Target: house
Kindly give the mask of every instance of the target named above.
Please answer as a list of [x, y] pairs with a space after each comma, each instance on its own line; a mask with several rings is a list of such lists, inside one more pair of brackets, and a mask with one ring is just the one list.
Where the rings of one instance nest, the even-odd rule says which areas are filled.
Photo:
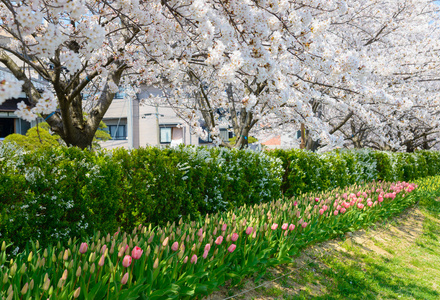
[[[156, 96], [161, 95], [160, 89], [152, 87], [143, 87], [142, 92], [137, 95], [137, 99], [127, 99], [123, 91], [116, 94], [114, 99], [102, 121], [107, 125], [107, 129], [113, 140], [111, 140], [100, 143], [102, 147], [110, 149], [115, 147], [134, 148], [142, 147], [150, 145], [155, 146], [175, 146], [180, 144], [189, 145], [205, 145], [209, 146], [213, 145], [211, 139], [204, 140], [191, 133], [191, 127], [181, 119], [171, 107], [161, 106], [151, 106], [140, 103], [140, 99], [147, 98], [151, 95]], [[220, 129], [223, 139], [229, 139], [233, 135], [225, 128]], [[202, 127], [204, 123], [201, 121]]]
[[[17, 109], [17, 104], [23, 101], [29, 105], [28, 99], [25, 93], [23, 91], [19, 97], [20, 98], [13, 99], [9, 99], [4, 102], [0, 105], [0, 141], [4, 139], [7, 135], [15, 133], [22, 134], [26, 134], [27, 130], [32, 127], [36, 125], [36, 122], [28, 122], [19, 118], [14, 114]], [[4, 67], [0, 66], [0, 80], [16, 80], [14, 76]], [[42, 90], [46, 83], [43, 81], [36, 79], [32, 79], [33, 82], [37, 89], [41, 89]]]
[[[13, 133], [26, 134], [28, 129], [36, 125], [36, 122], [28, 122], [17, 117], [14, 112], [17, 110], [17, 106], [22, 100], [29, 105], [28, 99], [25, 93], [23, 91], [17, 99], [8, 99], [0, 105], [0, 142], [8, 135]], [[47, 85], [45, 81], [40, 78], [38, 74], [31, 69], [27, 68], [26, 72], [31, 74], [31, 79], [37, 90], [44, 90]], [[15, 77], [4, 65], [0, 63], [0, 81], [4, 80], [11, 81], [18, 81]], [[7, 33], [1, 30], [0, 31], [0, 45], [9, 43], [9, 37]], [[11, 54], [11, 58], [18, 63], [22, 64], [19, 59]]]

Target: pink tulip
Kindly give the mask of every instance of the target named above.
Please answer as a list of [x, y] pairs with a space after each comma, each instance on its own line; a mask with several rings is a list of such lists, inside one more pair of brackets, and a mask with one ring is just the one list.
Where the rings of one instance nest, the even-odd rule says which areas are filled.
[[106, 248], [107, 250], [107, 245], [104, 244], [101, 249], [101, 253], [105, 253]]
[[209, 251], [211, 247], [211, 245], [210, 244], [206, 244], [204, 250], [205, 251]]
[[294, 203], [294, 206], [297, 206], [298, 204], [298, 202], [296, 200]]
[[304, 228], [307, 226], [307, 222], [304, 222], [300, 225]]
[[208, 255], [209, 251], [205, 250], [202, 257], [204, 258], [202, 259], [206, 259]]
[[197, 234], [199, 237], [203, 236], [203, 228], [200, 228]]
[[177, 241], [173, 243], [171, 247], [172, 251], [177, 251], [179, 246], [178, 242]]
[[281, 230], [287, 230], [289, 225], [288, 223], [284, 223], [281, 228], [283, 229]]
[[380, 195], [379, 194], [378, 199], [379, 202], [383, 202], [383, 197], [384, 196]]
[[221, 229], [222, 231], [226, 231], [227, 227], [227, 224], [223, 224]]
[[140, 259], [141, 255], [142, 255], [143, 251], [140, 247], [137, 246], [133, 248], [132, 253], [132, 258], [136, 260], [139, 259]]
[[188, 260], [188, 256], [186, 256], [183, 261], [184, 264], [186, 264]]
[[128, 273], [127, 271], [123, 276], [121, 280], [121, 285], [125, 285], [127, 283], [129, 274]]
[[132, 261], [132, 257], [129, 255], [125, 255], [124, 259], [123, 259], [122, 263], [124, 267], [129, 267], [131, 265]]
[[239, 236], [237, 233], [233, 233], [231, 237], [231, 241], [235, 242], [235, 240], [236, 242]]
[[319, 202], [320, 200], [317, 196], [315, 199], [315, 202]]
[[274, 223], [271, 227], [272, 230], [276, 230], [278, 228], [278, 224]]
[[253, 229], [253, 227], [248, 227], [246, 230], [246, 234], [249, 235], [252, 233]]
[[232, 253], [236, 248], [236, 245], [235, 244], [231, 244], [228, 248], [228, 250], [227, 248], [228, 252]]
[[321, 208], [319, 211], [319, 214], [322, 215], [323, 215], [324, 211], [325, 210]]
[[218, 236], [215, 242], [215, 244], [220, 245], [221, 244], [223, 240], [223, 236]]
[[361, 193], [360, 190], [356, 195], [358, 198], [361, 194]]
[[194, 264], [198, 263], [197, 262], [197, 255], [194, 254], [191, 259], [191, 263]]
[[294, 224], [290, 224], [289, 226], [289, 230], [292, 231], [295, 229], [295, 225]]
[[346, 211], [346, 208], [344, 207], [343, 206], [340, 210], [340, 211], [343, 215]]
[[358, 203], [357, 206], [359, 209], [363, 209], [364, 207], [365, 206], [361, 203]]
[[87, 252], [88, 245], [86, 244], [88, 243], [81, 243], [79, 250], [80, 253], [83, 254]]

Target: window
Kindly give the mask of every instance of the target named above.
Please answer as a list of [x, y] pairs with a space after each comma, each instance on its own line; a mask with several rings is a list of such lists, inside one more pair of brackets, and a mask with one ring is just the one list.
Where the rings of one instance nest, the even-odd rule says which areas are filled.
[[301, 130], [298, 130], [297, 133], [297, 139], [301, 138]]
[[[220, 135], [221, 139], [225, 142], [229, 142], [229, 137], [230, 139], [233, 135], [232, 132], [229, 132], [228, 129], [224, 128], [221, 128], [220, 131]], [[212, 143], [213, 141], [210, 133], [208, 129], [209, 128], [203, 127], [202, 128], [207, 131], [208, 135], [207, 139], [203, 139], [199, 138], [199, 144], [208, 143]]]
[[108, 125], [108, 127], [109, 133], [112, 138], [113, 139], [117, 140], [126, 139], [126, 125]]
[[160, 143], [171, 143], [172, 138], [172, 128], [170, 127], [166, 127], [164, 128], [160, 128]]
[[229, 142], [230, 134], [226, 128], [222, 129], [220, 129], [220, 135], [221, 139], [225, 142]]
[[171, 146], [175, 146], [184, 143], [184, 133], [183, 128], [179, 128], [176, 124], [171, 124], [173, 125], [160, 125], [160, 143], [163, 144], [170, 144]]
[[123, 88], [121, 87], [119, 87], [119, 92], [115, 93], [114, 98], [115, 99], [122, 99], [124, 98], [126, 94]]

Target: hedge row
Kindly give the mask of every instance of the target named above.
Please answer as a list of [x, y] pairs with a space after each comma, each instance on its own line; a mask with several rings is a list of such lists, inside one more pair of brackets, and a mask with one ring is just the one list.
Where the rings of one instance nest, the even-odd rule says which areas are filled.
[[283, 177], [282, 192], [286, 197], [291, 197], [298, 194], [307, 192], [331, 189], [339, 187], [343, 187], [362, 182], [371, 182], [372, 180], [393, 181], [411, 181], [422, 177], [440, 175], [440, 152], [436, 151], [421, 151], [413, 153], [399, 153], [393, 152], [375, 151], [367, 149], [357, 150], [337, 150], [321, 154], [297, 149], [290, 150], [275, 150], [270, 152], [271, 155], [282, 160], [283, 168], [285, 172]]
[[18, 248], [31, 238], [38, 239], [42, 242], [67, 239], [72, 236], [83, 236], [91, 234], [95, 230], [112, 231], [118, 227], [131, 228], [141, 223], [166, 224], [189, 214], [194, 217], [238, 207], [244, 204], [250, 205], [279, 198], [282, 192], [287, 197], [307, 192], [316, 192], [373, 180], [396, 181], [410, 181], [421, 177], [440, 174], [440, 152], [392, 153], [367, 150], [347, 151], [337, 151], [321, 154], [298, 150], [278, 150], [268, 153], [262, 153], [214, 148], [201, 148], [187, 147], [172, 149], [145, 148], [129, 151], [122, 149], [95, 152], [83, 151], [76, 148], [57, 148], [27, 152], [8, 144], [0, 147], [0, 239], [13, 242]]
[[222, 211], [246, 204], [265, 202], [281, 197], [280, 187], [283, 170], [279, 161], [267, 155], [249, 151], [244, 151], [187, 147], [175, 149], [144, 148], [131, 151], [122, 149], [96, 152], [82, 151], [77, 148], [57, 148], [27, 152], [9, 145], [3, 145], [0, 149], [0, 239], [20, 247], [31, 238], [44, 243], [60, 240], [66, 240], [70, 237], [92, 235], [94, 230], [113, 231], [120, 226], [124, 228], [131, 228], [142, 223], [164, 224], [190, 214], [194, 216], [218, 211]]

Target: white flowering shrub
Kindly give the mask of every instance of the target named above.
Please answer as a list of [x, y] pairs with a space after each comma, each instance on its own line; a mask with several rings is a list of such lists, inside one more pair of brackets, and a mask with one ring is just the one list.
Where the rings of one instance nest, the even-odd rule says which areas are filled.
[[20, 248], [30, 239], [46, 242], [65, 241], [74, 236], [89, 236], [96, 230], [112, 231], [120, 227], [129, 228], [142, 223], [162, 224], [175, 221], [183, 216], [190, 215], [194, 218], [207, 213], [222, 211], [245, 204], [253, 204], [279, 198], [283, 171], [280, 161], [263, 153], [248, 151], [186, 147], [175, 149], [144, 148], [130, 151], [122, 149], [94, 152], [84, 151], [77, 148], [66, 148], [42, 149], [26, 152], [10, 144], [0, 146], [0, 230], [2, 238]]

